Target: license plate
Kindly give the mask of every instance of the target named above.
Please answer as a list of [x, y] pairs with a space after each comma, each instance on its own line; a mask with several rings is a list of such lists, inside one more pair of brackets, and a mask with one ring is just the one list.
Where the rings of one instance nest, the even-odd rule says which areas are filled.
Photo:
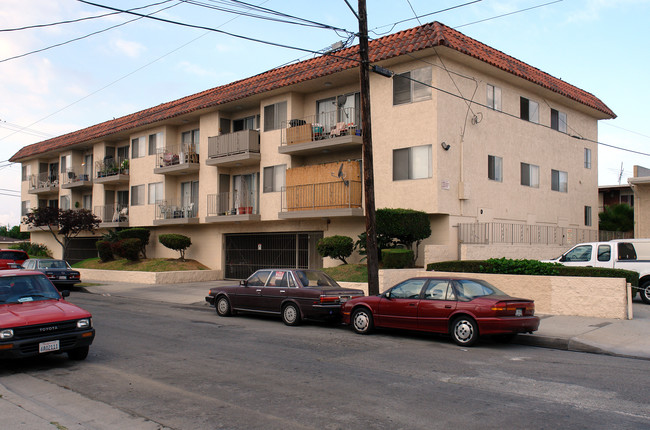
[[62, 275], [58, 277], [60, 278], [59, 279], [65, 280], [66, 278], [67, 280], [67, 276], [63, 275]]
[[56, 351], [60, 349], [60, 345], [59, 340], [56, 340], [52, 341], [39, 343], [39, 353], [43, 353], [47, 352]]
[[517, 308], [515, 312], [515, 316], [519, 317], [522, 316], [523, 316], [523, 309], [521, 308]]
[[340, 297], [339, 299], [340, 303], [344, 303], [348, 301], [348, 297]]

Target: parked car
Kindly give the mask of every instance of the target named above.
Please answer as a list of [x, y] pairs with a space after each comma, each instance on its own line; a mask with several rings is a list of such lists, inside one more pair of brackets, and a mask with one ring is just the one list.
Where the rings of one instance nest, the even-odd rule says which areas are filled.
[[68, 302], [64, 298], [69, 295], [69, 291], [59, 292], [43, 273], [34, 271], [20, 270], [7, 270], [0, 273], [0, 359], [18, 358], [55, 353], [67, 353], [71, 360], [85, 360], [95, 335], [91, 314], [79, 307]]
[[571, 248], [559, 257], [549, 260], [542, 260], [546, 262], [558, 263], [568, 266], [597, 267], [620, 269], [634, 271], [639, 274], [639, 292], [644, 303], [650, 304], [650, 239], [618, 239], [607, 242], [600, 242], [580, 243]]
[[44, 273], [47, 277], [57, 288], [64, 287], [69, 287], [81, 282], [80, 277], [80, 272], [73, 270], [66, 260], [50, 259], [29, 259], [23, 263], [23, 268], [38, 271]]
[[456, 344], [463, 346], [472, 346], [480, 335], [497, 335], [500, 340], [509, 340], [518, 333], [533, 332], [539, 328], [539, 318], [534, 315], [534, 304], [532, 300], [513, 298], [483, 280], [466, 278], [436, 277], [418, 277], [405, 280], [379, 295], [352, 299], [343, 304], [342, 309], [343, 324], [350, 324], [355, 332], [361, 334], [368, 334], [376, 327], [404, 329], [450, 334]]
[[2, 249], [0, 252], [0, 270], [13, 269], [19, 268], [23, 264], [25, 260], [29, 259], [28, 255], [25, 251], [19, 250], [6, 249]]
[[263, 269], [256, 272], [238, 285], [212, 288], [205, 300], [214, 306], [218, 315], [223, 316], [228, 316], [240, 311], [280, 315], [286, 325], [297, 325], [304, 319], [316, 320], [339, 319], [341, 304], [354, 297], [364, 296], [363, 290], [343, 288], [325, 273], [317, 270], [289, 269]]

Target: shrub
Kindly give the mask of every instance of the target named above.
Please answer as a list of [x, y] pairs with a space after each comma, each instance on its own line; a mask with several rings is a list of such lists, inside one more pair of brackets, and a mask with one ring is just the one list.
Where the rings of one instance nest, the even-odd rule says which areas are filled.
[[130, 261], [138, 261], [139, 259], [141, 247], [141, 240], [138, 238], [130, 238], [119, 241], [121, 244], [121, 252], [120, 256]]
[[102, 262], [106, 262], [111, 261], [114, 259], [112, 247], [112, 243], [108, 241], [104, 240], [100, 240], [96, 242], [96, 247], [98, 251], [99, 257]]
[[184, 262], [185, 251], [191, 244], [191, 239], [186, 236], [178, 234], [163, 234], [159, 236], [159, 241], [162, 245], [166, 247], [180, 252], [180, 260]]
[[413, 266], [414, 257], [414, 252], [409, 249], [399, 249], [382, 249], [382, 260], [384, 268], [407, 268]]
[[43, 244], [29, 242], [25, 241], [26, 242], [20, 242], [10, 246], [9, 249], [18, 249], [22, 250], [26, 252], [31, 256], [38, 257], [51, 257], [51, 253], [47, 246]]
[[317, 252], [323, 257], [328, 257], [341, 260], [345, 264], [347, 264], [346, 258], [348, 258], [352, 253], [354, 249], [353, 239], [347, 236], [336, 235], [334, 236], [327, 237], [320, 239], [317, 245]]
[[149, 243], [150, 235], [150, 230], [146, 228], [130, 228], [118, 232], [117, 235], [120, 241], [121, 240], [136, 238], [141, 241], [139, 252], [141, 253], [142, 257], [146, 259], [146, 247]]

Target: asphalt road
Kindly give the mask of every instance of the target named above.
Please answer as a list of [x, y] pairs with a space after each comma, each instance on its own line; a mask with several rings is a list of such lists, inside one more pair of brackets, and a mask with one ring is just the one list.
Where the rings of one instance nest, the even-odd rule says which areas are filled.
[[51, 356], [25, 362], [3, 363], [0, 377], [22, 373], [47, 381], [172, 429], [418, 429], [491, 428], [564, 429], [647, 429], [650, 424], [648, 397], [650, 361], [483, 342], [473, 348], [460, 348], [444, 338], [426, 335], [381, 332], [368, 336], [356, 335], [346, 328], [317, 323], [288, 328], [278, 319], [254, 316], [218, 317], [210, 307], [191, 305], [180, 306], [76, 293], [69, 300], [93, 312], [97, 337], [86, 362], [70, 362], [63, 356]]

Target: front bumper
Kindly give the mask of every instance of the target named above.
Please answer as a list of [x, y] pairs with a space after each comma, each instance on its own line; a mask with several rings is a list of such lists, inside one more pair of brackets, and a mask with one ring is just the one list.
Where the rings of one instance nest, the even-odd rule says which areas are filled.
[[215, 303], [215, 296], [210, 296], [212, 295], [205, 297], [205, 301], [209, 303], [210, 305], [214, 305]]
[[[22, 358], [48, 354], [53, 353], [63, 353], [77, 348], [91, 345], [95, 336], [95, 328], [92, 329], [51, 335], [47, 335], [25, 339], [13, 339], [0, 342], [0, 359], [17, 358]], [[59, 340], [59, 349], [55, 351], [43, 353], [39, 353], [39, 343], [54, 341]]]

